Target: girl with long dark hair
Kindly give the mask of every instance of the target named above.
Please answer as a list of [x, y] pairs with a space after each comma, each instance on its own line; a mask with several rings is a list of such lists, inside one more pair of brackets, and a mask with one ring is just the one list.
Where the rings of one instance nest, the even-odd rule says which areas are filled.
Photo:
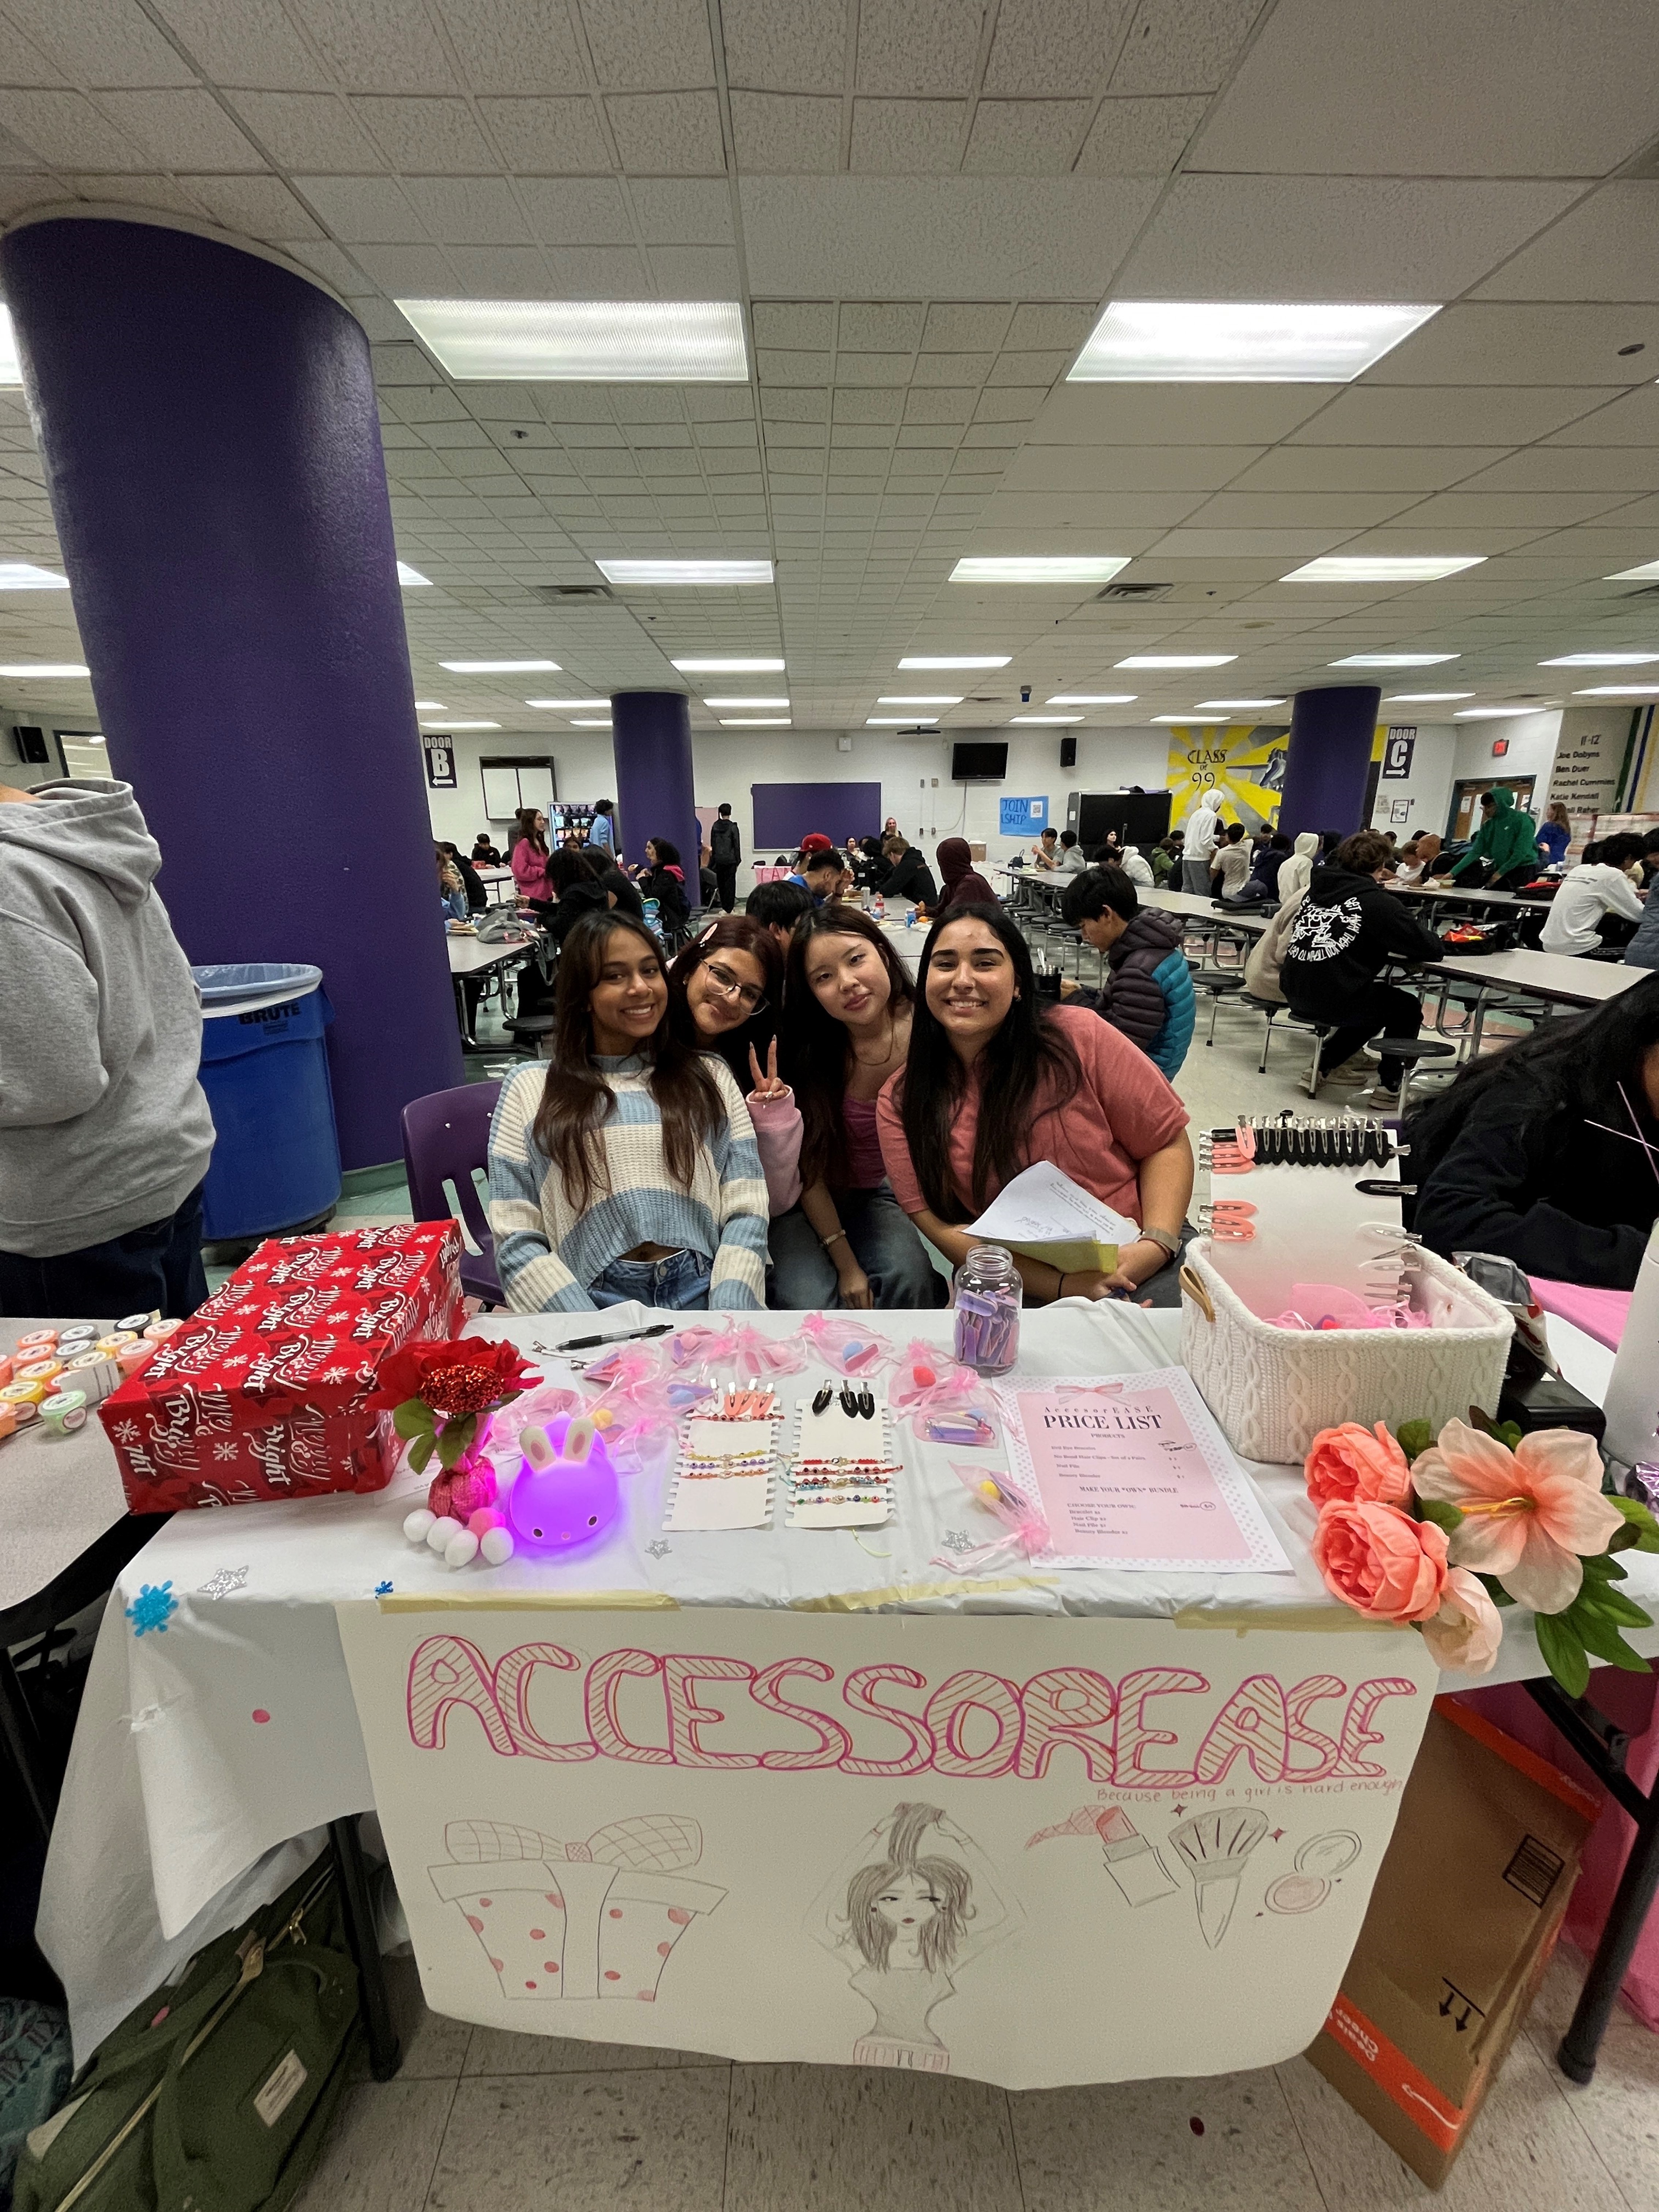
[[503, 1084], [489, 1140], [489, 1212], [501, 1280], [509, 1305], [517, 1311], [588, 1311], [633, 1299], [659, 1309], [756, 1309], [763, 1304], [767, 1197], [749, 1113], [727, 1068], [678, 1037], [668, 1018], [669, 989], [660, 945], [644, 925], [613, 914], [586, 915], [569, 933], [559, 963], [550, 1060], [522, 1068]]
[[915, 994], [891, 945], [881, 930], [857, 909], [836, 904], [815, 910], [800, 923], [790, 946], [785, 1001], [785, 1055], [801, 1111], [800, 1203], [772, 1223], [769, 1240], [773, 1272], [769, 1301], [776, 1309], [915, 1309], [942, 1305], [946, 1287], [887, 1182], [877, 1121], [877, 1103], [883, 1086], [904, 1062], [911, 1031]]
[[532, 806], [518, 810], [510, 854], [510, 863], [518, 893], [544, 921], [550, 915], [554, 894], [547, 878], [546, 865], [549, 855], [546, 816]]
[[562, 946], [575, 925], [586, 914], [605, 912], [616, 903], [614, 895], [603, 885], [591, 860], [579, 850], [562, 847], [550, 854], [546, 865], [547, 879], [557, 896], [548, 925], [554, 944]]
[[665, 935], [672, 935], [684, 927], [689, 916], [690, 906], [685, 875], [678, 848], [666, 838], [648, 838], [645, 846], [646, 865], [636, 878], [641, 896], [658, 901], [659, 923]]
[[1659, 1206], [1659, 978], [1642, 981], [1589, 1013], [1549, 1024], [1502, 1051], [1477, 1059], [1444, 1091], [1410, 1114], [1406, 1127], [1407, 1176], [1419, 1188], [1412, 1219], [1416, 1236], [1438, 1253], [1474, 1249], [1507, 1255], [1531, 1273], [1589, 1285], [1631, 1290]]
[[1016, 1255], [1014, 1261], [1030, 1298], [1136, 1297], [1149, 1289], [1153, 1304], [1177, 1303], [1176, 1259], [1194, 1174], [1185, 1109], [1166, 1079], [1129, 1040], [1088, 1011], [1041, 1004], [1025, 940], [1000, 907], [975, 905], [943, 913], [932, 927], [922, 957], [906, 1066], [886, 1085], [878, 1106], [882, 1151], [896, 1200], [921, 1231], [954, 1266], [980, 1241], [963, 1229], [1012, 1177], [1036, 1162], [1047, 1160], [1107, 1206], [1134, 1220], [1142, 1235], [1120, 1246], [1115, 1270], [1063, 1272], [1043, 1261]]
[[671, 1022], [678, 1036], [693, 1050], [713, 1054], [723, 1060], [749, 1107], [773, 1214], [783, 1212], [799, 1199], [801, 1119], [790, 1085], [779, 1079], [775, 1013], [783, 990], [783, 958], [770, 931], [746, 915], [726, 915], [707, 925], [695, 940], [683, 948], [668, 969]]

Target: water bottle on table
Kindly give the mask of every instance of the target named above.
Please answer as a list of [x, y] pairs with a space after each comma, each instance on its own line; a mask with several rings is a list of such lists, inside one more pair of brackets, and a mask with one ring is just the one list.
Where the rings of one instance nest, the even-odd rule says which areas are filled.
[[999, 1246], [974, 1246], [955, 1272], [953, 1279], [954, 1345], [956, 1360], [982, 1375], [997, 1376], [1008, 1372], [1018, 1363], [1023, 1284], [1011, 1255]]

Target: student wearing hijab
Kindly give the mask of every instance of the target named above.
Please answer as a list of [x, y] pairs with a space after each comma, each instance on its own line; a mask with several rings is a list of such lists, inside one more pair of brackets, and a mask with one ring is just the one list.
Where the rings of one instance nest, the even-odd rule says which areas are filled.
[[998, 904], [996, 895], [987, 880], [974, 870], [970, 847], [965, 839], [955, 837], [940, 842], [936, 854], [945, 893], [939, 912], [966, 904]]

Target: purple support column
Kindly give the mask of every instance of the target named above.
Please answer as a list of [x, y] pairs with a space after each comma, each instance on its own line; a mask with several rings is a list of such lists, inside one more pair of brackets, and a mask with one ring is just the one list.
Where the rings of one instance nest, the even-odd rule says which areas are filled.
[[631, 865], [643, 860], [646, 839], [660, 835], [678, 847], [685, 875], [688, 902], [693, 908], [700, 903], [697, 871], [701, 830], [695, 811], [692, 749], [687, 696], [672, 691], [628, 691], [611, 696], [613, 748], [617, 784], [618, 838]]
[[1367, 824], [1366, 793], [1381, 690], [1374, 686], [1334, 686], [1299, 692], [1294, 698], [1278, 826], [1293, 837], [1303, 831], [1339, 830], [1345, 836]]
[[0, 243], [0, 264], [112, 774], [131, 782], [165, 858], [159, 888], [191, 962], [283, 960], [316, 963], [336, 1013], [330, 1049], [342, 1158], [348, 1168], [398, 1158], [404, 1103], [462, 1079], [368, 341], [358, 321], [316, 285], [260, 256], [156, 222], [56, 218], [12, 230]]

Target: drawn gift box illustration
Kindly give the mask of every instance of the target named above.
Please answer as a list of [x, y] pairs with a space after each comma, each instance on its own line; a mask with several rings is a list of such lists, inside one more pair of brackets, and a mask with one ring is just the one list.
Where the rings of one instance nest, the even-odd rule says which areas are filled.
[[447, 1823], [444, 1840], [451, 1861], [428, 1869], [439, 1897], [457, 1907], [483, 1948], [506, 1998], [522, 2002], [611, 1997], [654, 2003], [663, 1968], [693, 1918], [715, 1910], [726, 1891], [683, 1875], [701, 1858], [702, 1841], [699, 1823], [680, 1815], [633, 1816], [600, 1828], [585, 1842], [562, 1843], [532, 1829], [493, 1821], [463, 1820]]

